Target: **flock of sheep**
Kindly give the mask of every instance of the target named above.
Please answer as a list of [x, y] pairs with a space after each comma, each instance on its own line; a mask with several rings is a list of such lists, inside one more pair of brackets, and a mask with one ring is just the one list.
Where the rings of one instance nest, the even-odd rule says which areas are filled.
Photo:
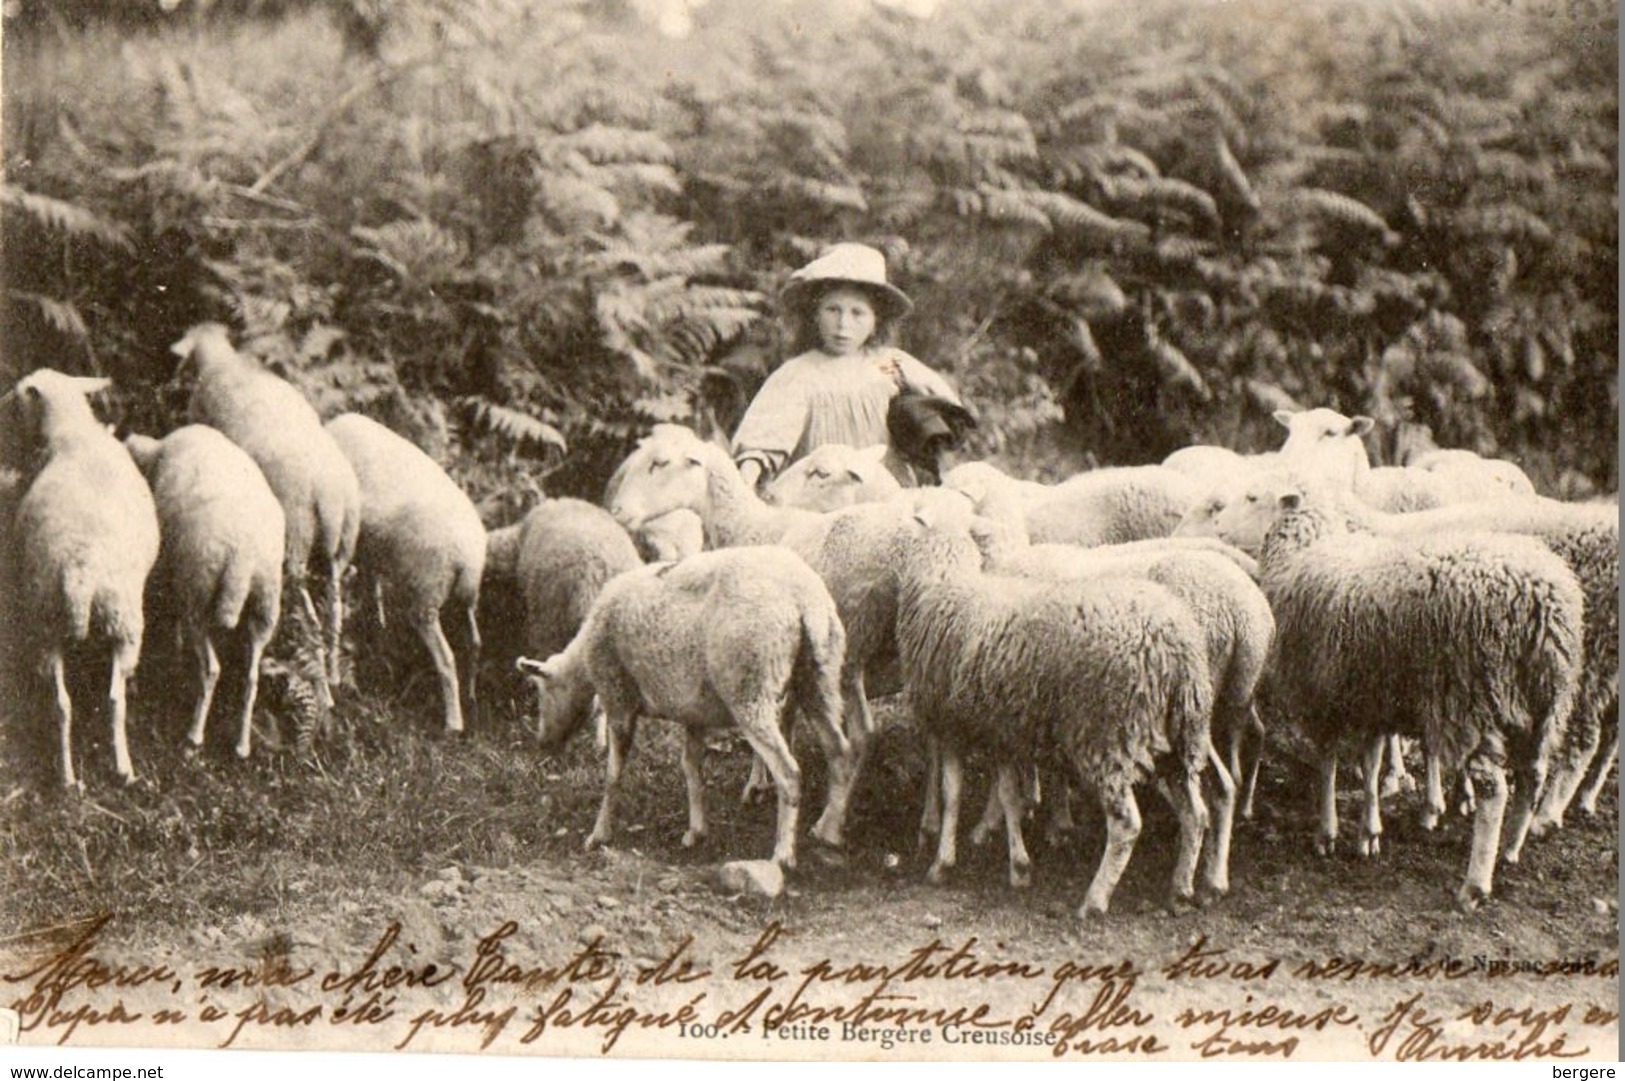
[[[177, 608], [202, 684], [187, 739], [201, 747], [225, 648], [247, 642], [237, 755], [249, 757], [259, 663], [278, 625], [284, 590], [317, 619], [305, 575], [315, 560], [328, 586], [322, 685], [337, 678], [345, 573], [353, 561], [432, 655], [449, 732], [475, 714], [481, 584], [501, 582], [524, 603], [524, 670], [538, 686], [540, 740], [558, 745], [601, 710], [608, 779], [589, 845], [612, 841], [617, 790], [640, 715], [682, 723], [691, 847], [707, 833], [701, 765], [707, 731], [732, 728], [757, 755], [747, 793], [777, 793], [776, 863], [794, 866], [803, 783], [790, 726], [804, 725], [829, 764], [826, 803], [811, 833], [819, 845], [841, 847], [851, 797], [877, 742], [871, 698], [899, 692], [932, 757], [920, 828], [938, 838], [929, 878], [939, 882], [956, 862], [964, 762], [975, 751], [996, 773], [974, 837], [1005, 829], [1012, 885], [1030, 880], [1023, 820], [1037, 802], [1054, 828], [1069, 823], [1072, 790], [1093, 794], [1105, 818], [1106, 847], [1079, 914], [1104, 914], [1142, 826], [1136, 791], [1151, 781], [1179, 819], [1172, 899], [1226, 893], [1233, 822], [1251, 814], [1265, 731], [1255, 699], [1314, 748], [1323, 770], [1317, 848], [1335, 846], [1338, 754], [1358, 755], [1365, 799], [1357, 850], [1380, 851], [1382, 797], [1404, 778], [1403, 739], [1419, 740], [1427, 771], [1427, 827], [1440, 822], [1452, 778], [1475, 817], [1460, 905], [1470, 909], [1490, 894], [1497, 859], [1518, 860], [1526, 839], [1559, 825], [1575, 796], [1589, 815], [1617, 756], [1617, 506], [1542, 499], [1515, 464], [1434, 448], [1404, 467], [1372, 468], [1362, 440], [1371, 422], [1322, 409], [1278, 414], [1289, 435], [1279, 452], [1244, 457], [1219, 447], [1187, 447], [1157, 466], [1097, 469], [1053, 486], [1013, 479], [985, 462], [945, 470], [940, 488], [900, 489], [879, 448], [822, 447], [775, 478], [765, 501], [743, 479], [725, 450], [682, 427], [660, 424], [616, 471], [603, 508], [572, 499], [546, 500], [519, 523], [487, 532], [472, 503], [428, 455], [372, 420], [348, 413], [324, 424], [297, 390], [235, 351], [223, 326], [202, 324], [174, 347], [195, 378], [190, 424], [162, 438], [113, 438], [86, 398], [106, 382], [35, 370], [5, 396], [25, 417], [32, 465], [10, 490], [14, 591], [59, 727], [62, 782], [76, 786], [66, 659], [77, 642], [107, 646], [116, 773], [134, 779], [125, 733], [125, 685], [142, 652], [144, 586], [155, 569]], [[462, 623], [460, 658], [441, 623], [449, 615]]]

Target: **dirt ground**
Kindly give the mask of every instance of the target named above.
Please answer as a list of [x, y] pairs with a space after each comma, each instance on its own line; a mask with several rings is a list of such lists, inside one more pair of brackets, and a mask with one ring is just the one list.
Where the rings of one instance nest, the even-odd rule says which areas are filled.
[[[1002, 842], [961, 850], [961, 867], [948, 885], [928, 886], [912, 839], [921, 766], [889, 736], [854, 805], [846, 860], [835, 866], [808, 850], [776, 901], [720, 891], [714, 871], [722, 860], [761, 858], [771, 849], [772, 807], [736, 804], [749, 759], [741, 747], [714, 754], [707, 764], [712, 834], [696, 852], [680, 848], [684, 817], [672, 734], [654, 731], [629, 778], [653, 813], [624, 818], [612, 850], [580, 851], [591, 822], [590, 747], [572, 780], [584, 798], [534, 814], [543, 844], [513, 860], [427, 858], [395, 868], [291, 851], [277, 864], [274, 901], [195, 922], [119, 915], [93, 934], [82, 924], [4, 942], [7, 994], [24, 1007], [25, 1042], [120, 1043], [478, 1051], [512, 1053], [798, 1058], [1096, 1057], [1115, 1058], [1613, 1058], [1617, 1055], [1617, 794], [1611, 781], [1597, 821], [1578, 820], [1530, 847], [1521, 866], [1499, 869], [1494, 899], [1473, 915], [1458, 913], [1450, 901], [1465, 866], [1468, 822], [1456, 818], [1434, 834], [1420, 829], [1416, 793], [1389, 800], [1385, 852], [1376, 860], [1310, 854], [1313, 785], [1303, 769], [1273, 761], [1264, 771], [1257, 818], [1236, 828], [1230, 895], [1200, 910], [1172, 913], [1164, 905], [1175, 822], [1156, 797], [1141, 797], [1147, 826], [1106, 919], [1084, 924], [1075, 915], [1103, 840], [1086, 819], [1078, 837], [1053, 849], [1032, 828], [1036, 883], [1023, 892], [1005, 885]], [[1342, 813], [1353, 816], [1358, 795], [1346, 785]], [[113, 1003], [140, 1020], [108, 1019]], [[168, 966], [145, 980], [134, 965]]]

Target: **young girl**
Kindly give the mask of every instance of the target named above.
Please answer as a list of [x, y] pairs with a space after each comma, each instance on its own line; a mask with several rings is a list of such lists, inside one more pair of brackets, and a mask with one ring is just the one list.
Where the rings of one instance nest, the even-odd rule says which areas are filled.
[[[908, 296], [887, 281], [884, 257], [878, 250], [861, 244], [841, 243], [793, 274], [780, 299], [797, 324], [796, 355], [771, 374], [749, 406], [734, 437], [734, 455], [745, 481], [753, 486], [822, 444], [835, 443], [864, 447], [887, 442], [887, 410], [893, 396], [906, 389], [959, 401], [957, 394], [943, 378], [910, 355], [889, 345], [895, 322], [913, 308]], [[915, 483], [908, 466], [891, 453], [886, 464], [905, 486]]]

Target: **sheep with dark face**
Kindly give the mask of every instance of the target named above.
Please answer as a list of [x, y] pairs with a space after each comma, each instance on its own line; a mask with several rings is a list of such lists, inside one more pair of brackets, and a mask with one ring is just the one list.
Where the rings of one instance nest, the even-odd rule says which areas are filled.
[[831, 765], [828, 804], [813, 834], [835, 845], [853, 780], [852, 753], [840, 719], [840, 674], [846, 639], [832, 600], [818, 577], [791, 552], [769, 546], [704, 552], [676, 564], [658, 564], [624, 573], [605, 585], [579, 633], [564, 651], [542, 662], [522, 657], [519, 667], [537, 679], [541, 700], [538, 733], [545, 747], [563, 742], [587, 721], [594, 692], [605, 710], [609, 735], [608, 771], [603, 804], [587, 845], [607, 844], [612, 838], [616, 794], [640, 716], [664, 717], [685, 726], [683, 766], [689, 797], [689, 828], [683, 839], [685, 847], [696, 845], [706, 832], [700, 769], [706, 731], [722, 726], [736, 729], [766, 764], [779, 794], [779, 817], [773, 860], [793, 868], [802, 774], [783, 736], [784, 712], [794, 707], [811, 725]]

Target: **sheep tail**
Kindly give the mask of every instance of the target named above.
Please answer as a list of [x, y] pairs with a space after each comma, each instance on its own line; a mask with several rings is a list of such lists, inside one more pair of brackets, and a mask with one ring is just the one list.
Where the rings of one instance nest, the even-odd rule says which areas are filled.
[[845, 632], [832, 608], [826, 609], [803, 606], [800, 641], [792, 677], [792, 699], [800, 704], [804, 719], [830, 731], [841, 754], [849, 753], [850, 747], [842, 721], [843, 711], [841, 690], [842, 668], [846, 646]]
[[1204, 660], [1198, 656], [1194, 662], [1179, 666], [1179, 675], [1167, 698], [1167, 733], [1174, 752], [1179, 756], [1181, 766], [1188, 776], [1198, 776], [1205, 768], [1213, 751], [1211, 740], [1211, 724], [1214, 702], [1213, 691]]

